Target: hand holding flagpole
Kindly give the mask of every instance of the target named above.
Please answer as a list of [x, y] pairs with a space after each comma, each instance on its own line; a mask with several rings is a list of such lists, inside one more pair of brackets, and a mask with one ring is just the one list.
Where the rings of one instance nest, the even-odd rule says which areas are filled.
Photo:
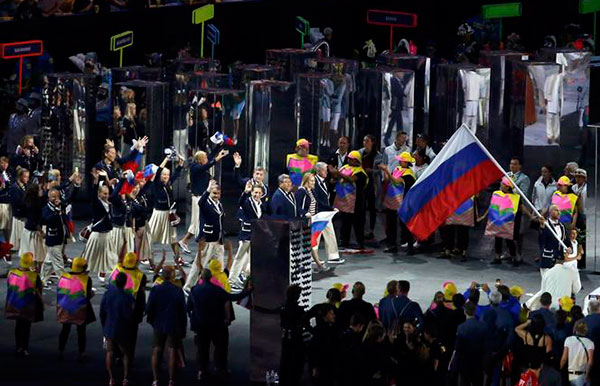
[[[493, 156], [474, 134], [470, 131], [467, 125], [463, 123], [459, 129], [465, 126], [467, 132], [472, 135], [475, 140], [486, 154], [497, 167], [501, 170], [504, 175], [512, 181], [512, 179]], [[538, 217], [544, 218], [521, 190], [515, 182], [514, 184], [514, 188], [520, 196], [529, 206]], [[556, 233], [552, 227], [548, 227], [548, 229], [552, 234], [559, 242], [566, 252], [567, 247], [561, 239]]]

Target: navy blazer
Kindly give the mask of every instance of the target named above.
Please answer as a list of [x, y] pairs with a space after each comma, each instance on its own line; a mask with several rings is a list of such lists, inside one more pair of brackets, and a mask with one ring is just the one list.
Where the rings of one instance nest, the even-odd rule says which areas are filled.
[[[551, 268], [554, 266], [556, 259], [564, 259], [564, 251], [559, 242], [549, 229], [549, 221], [547, 221], [546, 226], [542, 228], [539, 240], [542, 251], [540, 261], [540, 268]], [[565, 226], [559, 222], [558, 225], [562, 230], [562, 236], [567, 235]], [[563, 241], [568, 248], [570, 245], [570, 239], [563, 237]]]
[[65, 244], [67, 239], [70, 235], [70, 233], [67, 225], [68, 221], [68, 217], [65, 212], [63, 207], [55, 207], [52, 203], [48, 203], [42, 210], [42, 214], [41, 223], [46, 226], [45, 244], [50, 247]]
[[24, 219], [26, 215], [26, 211], [24, 201], [25, 191], [27, 187], [25, 186], [21, 186], [16, 182], [12, 184], [9, 190], [10, 200], [12, 211], [12, 216], [20, 219]]
[[154, 285], [150, 292], [146, 306], [147, 322], [152, 325], [155, 331], [163, 334], [172, 335], [178, 338], [183, 338], [186, 334], [187, 325], [186, 306], [184, 294], [182, 289], [168, 281], [158, 285]]
[[160, 179], [161, 174], [163, 169], [161, 168], [158, 169], [152, 182], [152, 192], [154, 207], [154, 209], [165, 211], [171, 209], [171, 205], [174, 203], [172, 189], [172, 184], [179, 176], [181, 172], [182, 168], [179, 166], [177, 166], [172, 174], [171, 174], [169, 182], [167, 184], [163, 184]]
[[313, 194], [317, 202], [317, 212], [328, 211], [333, 211], [333, 207], [330, 204], [330, 195], [326, 181], [321, 182], [319, 179], [321, 177], [315, 176], [315, 187], [313, 190]]
[[[296, 204], [297, 206], [297, 211], [299, 215], [304, 216], [310, 211], [310, 207], [312, 203], [312, 199], [308, 194], [305, 188], [301, 187], [295, 193]], [[316, 210], [316, 204], [315, 207]]]
[[206, 190], [212, 177], [209, 172], [210, 169], [216, 162], [215, 158], [223, 148], [224, 146], [222, 143], [214, 148], [208, 156], [208, 162], [203, 165], [197, 162], [193, 162], [189, 167], [190, 175], [190, 182], [192, 194], [197, 196], [201, 196]]
[[296, 201], [294, 194], [287, 194], [282, 190], [279, 187], [274, 193], [269, 204], [269, 214], [270, 218], [286, 220], [294, 219], [298, 217], [298, 213]]
[[120, 179], [112, 193], [109, 200], [112, 205], [111, 206], [112, 213], [111, 214], [111, 221], [114, 226], [124, 226], [127, 218], [130, 211], [130, 207], [128, 206], [127, 202], [122, 199], [119, 193], [121, 189], [125, 182], [125, 179]]
[[41, 197], [33, 203], [27, 204], [25, 206], [26, 213], [26, 217], [25, 221], [24, 228], [30, 231], [37, 231], [41, 229], [41, 216], [42, 208], [45, 206], [46, 202], [43, 197]]
[[201, 197], [198, 203], [200, 210], [200, 232], [198, 238], [203, 238], [207, 242], [218, 242], [222, 243], [223, 239], [223, 235], [222, 218], [224, 214], [223, 204], [220, 201], [216, 206], [214, 201], [209, 196], [209, 192], [206, 191]]
[[112, 230], [112, 211], [110, 201], [109, 204], [109, 210], [107, 211], [104, 206], [101, 202], [96, 193], [96, 197], [92, 200], [92, 231], [97, 232], [107, 232]]
[[100, 318], [103, 330], [104, 337], [111, 339], [128, 342], [131, 338], [131, 332], [135, 324], [134, 317], [134, 301], [133, 297], [122, 289], [119, 289], [114, 286], [109, 286], [108, 290], [103, 296], [100, 307]]
[[[239, 240], [244, 241], [249, 241], [251, 238], [251, 223], [259, 219], [258, 215], [249, 193], [244, 193], [240, 197], [239, 201], [239, 205], [238, 216], [241, 226], [241, 230], [238, 236]], [[266, 214], [267, 208], [266, 204], [261, 200], [260, 206], [261, 210], [261, 217]]]
[[197, 332], [207, 328], [225, 327], [225, 305], [227, 301], [235, 301], [240, 300], [247, 296], [248, 292], [244, 290], [237, 294], [230, 294], [220, 287], [215, 285], [209, 281], [209, 282], [196, 285], [193, 287], [187, 301], [187, 310], [190, 320], [191, 330]]
[[252, 180], [252, 184], [255, 185], [261, 185], [263, 188], [263, 193], [261, 197], [263, 199], [268, 199], [269, 191], [269, 189], [267, 185], [263, 183], [260, 183], [252, 178], [246, 177], [242, 177], [240, 172], [240, 168], [236, 167], [234, 167], [234, 179], [240, 186], [245, 187], [246, 183], [250, 180]]

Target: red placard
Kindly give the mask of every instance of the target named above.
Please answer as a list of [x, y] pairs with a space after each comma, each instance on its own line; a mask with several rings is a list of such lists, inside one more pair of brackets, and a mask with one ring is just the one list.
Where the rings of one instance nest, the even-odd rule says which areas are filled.
[[367, 10], [367, 24], [388, 26], [392, 27], [417, 28], [417, 14], [413, 13], [399, 12], [395, 11], [379, 10]]
[[19, 95], [22, 91], [22, 79], [23, 57], [41, 56], [43, 53], [43, 42], [40, 40], [32, 40], [30, 41], [26, 41], [7, 43], [0, 44], [0, 58], [5, 59], [19, 59]]
[[32, 41], [27, 41], [7, 43], [0, 44], [0, 57], [4, 59], [13, 59], [25, 57], [35, 56], [39, 56], [43, 54], [43, 42], [40, 40], [30, 40]]

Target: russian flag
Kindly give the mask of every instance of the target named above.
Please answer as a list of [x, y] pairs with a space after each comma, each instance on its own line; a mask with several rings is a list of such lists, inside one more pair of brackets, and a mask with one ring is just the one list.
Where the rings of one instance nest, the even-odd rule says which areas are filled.
[[401, 207], [398, 212], [401, 219], [418, 239], [424, 240], [440, 226], [466, 200], [503, 176], [503, 171], [489, 153], [464, 124], [454, 134], [429, 166], [405, 196]]
[[154, 164], [149, 164], [145, 166], [143, 173], [143, 177], [147, 180], [151, 179], [154, 175], [158, 169], [158, 166]]
[[126, 170], [126, 179], [122, 186], [120, 191], [119, 194], [129, 194], [134, 189], [135, 185], [135, 174], [130, 170]]
[[125, 171], [130, 170], [135, 173], [138, 169], [141, 164], [142, 163], [143, 153], [136, 151], [136, 153], [134, 157], [130, 160], [126, 162], [122, 165], [122, 170]]
[[221, 132], [217, 131], [210, 139], [214, 144], [218, 144], [222, 142], [226, 145], [229, 146], [234, 146], [235, 144], [234, 140], [229, 137]]
[[312, 217], [311, 230], [311, 247], [317, 246], [317, 241], [320, 235], [327, 226], [330, 223], [337, 212], [335, 211], [325, 211], [318, 213]]

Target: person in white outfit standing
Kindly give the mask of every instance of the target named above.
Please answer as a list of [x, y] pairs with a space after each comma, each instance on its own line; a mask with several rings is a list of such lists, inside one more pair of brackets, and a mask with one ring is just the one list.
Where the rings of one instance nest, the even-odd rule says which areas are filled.
[[576, 321], [573, 331], [574, 335], [567, 337], [564, 343], [564, 350], [561, 358], [560, 365], [561, 370], [567, 367], [568, 373], [569, 384], [573, 386], [584, 386], [589, 384], [591, 366], [592, 366], [595, 347], [593, 342], [585, 336], [588, 331], [585, 321], [583, 319]]
[[563, 90], [562, 79], [562, 74], [558, 73], [557, 74], [553, 74], [547, 77], [544, 84], [544, 96], [546, 104], [546, 132], [548, 144], [559, 143], [560, 131], [560, 125], [561, 107]]

